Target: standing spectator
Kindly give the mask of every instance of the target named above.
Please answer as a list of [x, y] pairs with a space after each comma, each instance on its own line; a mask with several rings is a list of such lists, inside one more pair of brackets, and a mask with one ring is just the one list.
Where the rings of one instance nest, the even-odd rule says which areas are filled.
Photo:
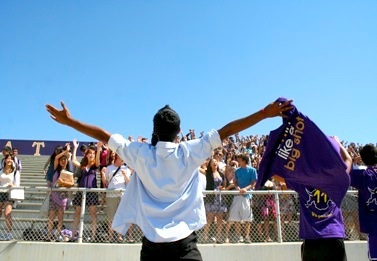
[[18, 155], [18, 149], [15, 147], [12, 148], [12, 153], [14, 160], [15, 165], [18, 171], [21, 173], [22, 169], [22, 164], [21, 160], [17, 157]]
[[[281, 220], [282, 226], [283, 231], [289, 231], [293, 223], [292, 222], [294, 217], [297, 213], [294, 200], [294, 195], [292, 194], [281, 194], [279, 197], [279, 204], [281, 216]], [[278, 190], [287, 190], [287, 187], [285, 183], [275, 180], [276, 188]], [[287, 233], [283, 233], [285, 238], [283, 241], [289, 241]]]
[[369, 260], [377, 260], [377, 220], [376, 216], [377, 210], [377, 200], [376, 196], [377, 182], [377, 148], [372, 144], [366, 144], [360, 151], [360, 155], [362, 160], [367, 167], [366, 169], [353, 169], [351, 172], [351, 186], [352, 186], [358, 189], [358, 203], [360, 226], [360, 231], [368, 235], [368, 254]]
[[[263, 199], [262, 214], [264, 225], [264, 230], [265, 242], [272, 242], [270, 230], [270, 223], [272, 223], [273, 229], [274, 227], [273, 234], [275, 237], [277, 234], [277, 222], [276, 203], [274, 198], [274, 194], [267, 194], [262, 196], [265, 198]], [[274, 190], [276, 189], [275, 185], [272, 181], [268, 180], [267, 180], [264, 185], [263, 190]]]
[[185, 135], [186, 139], [184, 140], [192, 140], [196, 138], [195, 135], [195, 130], [193, 129], [189, 129], [189, 133]]
[[[76, 156], [77, 149], [79, 145], [75, 139], [73, 142], [73, 148], [72, 161], [74, 166], [80, 169], [81, 175], [78, 179], [78, 187], [83, 188], [97, 188], [97, 173], [100, 163], [100, 150], [102, 145], [102, 141], [97, 143], [97, 148], [92, 145], [88, 147], [83, 158], [82, 158], [81, 162], [78, 162]], [[85, 203], [89, 210], [91, 218], [92, 227], [91, 240], [95, 240], [96, 231], [97, 227], [97, 214], [98, 196], [97, 192], [87, 192], [86, 195], [86, 201]], [[75, 207], [75, 213], [72, 228], [72, 232], [75, 233], [79, 222], [81, 212], [82, 192], [77, 192], [72, 202]], [[72, 238], [71, 241], [75, 241], [75, 238]], [[72, 237], [76, 237], [74, 233]]]
[[5, 157], [8, 155], [12, 155], [12, 150], [9, 146], [5, 146], [2, 150], [3, 159], [2, 160], [1, 159], [0, 170], [5, 166]]
[[166, 259], [175, 260], [179, 259], [202, 260], [201, 254], [197, 246], [197, 237], [195, 231], [199, 229], [205, 225], [205, 211], [203, 201], [201, 185], [198, 180], [198, 176], [195, 171], [201, 163], [211, 155], [213, 150], [221, 145], [222, 139], [250, 127], [267, 118], [278, 116], [282, 116], [282, 112], [291, 109], [291, 100], [283, 103], [271, 103], [261, 110], [248, 116], [229, 123], [217, 131], [213, 130], [206, 134], [201, 139], [184, 142], [177, 144], [173, 142], [180, 130], [180, 116], [167, 105], [159, 110], [153, 118], [153, 131], [151, 144], [130, 142], [118, 134], [111, 135], [106, 130], [84, 123], [73, 118], [63, 102], [61, 102], [63, 109], [59, 110], [50, 105], [46, 105], [46, 109], [50, 113], [50, 117], [59, 123], [69, 126], [83, 133], [108, 144], [135, 172], [131, 179], [132, 185], [127, 188], [123, 199], [127, 199], [132, 196], [132, 200], [122, 200], [113, 222], [113, 226], [119, 233], [125, 233], [131, 224], [137, 224], [144, 234], [140, 260], [161, 260]]
[[225, 171], [226, 163], [224, 161], [224, 155], [221, 148], [219, 148], [214, 151], [214, 153], [213, 158], [217, 160], [218, 168], [219, 166], [219, 172], [220, 170], [223, 174]]
[[[227, 211], [227, 208], [224, 200], [221, 194], [216, 193], [223, 189], [226, 185], [226, 181], [223, 173], [219, 171], [218, 163], [216, 159], [211, 159], [208, 163], [206, 173], [206, 190], [211, 190], [215, 192], [215, 194], [207, 194], [204, 201], [205, 203], [207, 222], [206, 226], [204, 228], [204, 239], [206, 243], [215, 242], [219, 244], [223, 243], [223, 239], [221, 239], [221, 235], [222, 231], [224, 215]], [[213, 222], [214, 224], [216, 218], [216, 238], [213, 240], [209, 240], [208, 235], [209, 230]]]
[[[251, 198], [251, 194], [247, 193], [253, 189], [255, 185], [257, 178], [257, 173], [255, 169], [250, 166], [248, 166], [249, 162], [249, 156], [244, 154], [240, 154], [237, 158], [240, 167], [235, 171], [235, 180], [234, 178], [235, 189], [239, 191], [240, 195], [234, 195], [232, 203], [229, 212], [229, 221], [227, 225], [226, 234], [226, 242], [229, 242], [229, 231], [231, 226], [234, 221], [235, 223], [235, 229], [237, 234], [239, 238], [239, 242], [251, 243], [250, 237], [250, 233], [251, 223], [253, 219], [252, 211], [250, 202]], [[241, 234], [240, 226], [242, 221], [245, 223], [246, 229], [245, 228], [246, 233], [245, 240]]]
[[85, 144], [81, 144], [79, 149], [83, 156], [85, 155], [86, 151], [88, 148], [89, 147]]
[[[17, 157], [18, 155], [18, 149], [15, 147], [13, 147], [12, 150], [12, 154], [14, 159], [14, 163], [17, 170], [19, 171], [21, 177], [22, 165], [21, 160]], [[14, 209], [18, 206], [16, 205], [21, 201], [14, 201], [13, 207]]]
[[[50, 193], [49, 206], [49, 218], [47, 228], [47, 236], [45, 240], [48, 241], [54, 240], [51, 237], [51, 233], [54, 226], [54, 220], [57, 215], [58, 221], [58, 225], [57, 223], [56, 230], [57, 234], [55, 235], [56, 239], [60, 234], [63, 228], [63, 223], [64, 213], [66, 209], [68, 196], [68, 191], [54, 191]], [[62, 170], [68, 170], [69, 172], [68, 165], [68, 160], [70, 156], [69, 150], [67, 148], [62, 155], [62, 152], [55, 157], [54, 168], [55, 169], [51, 184], [51, 187], [56, 187], [56, 185], [64, 187], [69, 187], [74, 185], [74, 182], [70, 183], [63, 181], [60, 177]]]
[[[103, 144], [101, 148], [100, 155], [100, 163], [99, 172], [101, 176], [100, 181], [100, 188], [106, 188], [103, 182], [104, 178], [102, 176], [102, 169], [107, 166], [108, 166], [109, 150], [107, 145], [105, 144]], [[102, 192], [100, 193], [101, 197], [101, 206], [100, 213], [103, 213], [104, 207], [104, 206], [106, 203], [106, 193]]]
[[[102, 172], [105, 178], [104, 182], [104, 186], [109, 189], [120, 189], [125, 190], [128, 183], [129, 183], [132, 171], [128, 168], [122, 159], [116, 154], [114, 163], [102, 169]], [[108, 227], [108, 234], [110, 242], [122, 242], [123, 240], [122, 235], [121, 235], [111, 229], [113, 219], [119, 205], [123, 193], [117, 192], [106, 192], [106, 199], [107, 205], [106, 212], [107, 218], [109, 222]], [[129, 233], [129, 242], [133, 241], [132, 230]], [[112, 234], [117, 234], [117, 238]]]
[[4, 209], [5, 222], [6, 226], [7, 234], [4, 240], [12, 240], [12, 217], [11, 217], [13, 201], [9, 199], [9, 194], [8, 189], [12, 187], [18, 187], [20, 183], [20, 176], [19, 171], [15, 168], [13, 158], [9, 153], [4, 159], [4, 166], [0, 175], [0, 188], [2, 188], [0, 194], [0, 217], [2, 213], [2, 209]]
[[[235, 188], [234, 179], [235, 175], [235, 171], [238, 167], [238, 162], [235, 160], [231, 160], [226, 166], [224, 175], [225, 177], [225, 188], [224, 186], [223, 190], [228, 190], [228, 191], [236, 189]], [[229, 217], [229, 210], [233, 199], [233, 195], [223, 195], [224, 200], [228, 210], [225, 214], [224, 220], [226, 220], [227, 221]]]
[[59, 154], [63, 152], [63, 147], [60, 145], [59, 145], [55, 147], [54, 151], [48, 159], [45, 164], [44, 167], [45, 178], [47, 182], [47, 186], [51, 188], [51, 184], [54, 172], [54, 167], [55, 157]]

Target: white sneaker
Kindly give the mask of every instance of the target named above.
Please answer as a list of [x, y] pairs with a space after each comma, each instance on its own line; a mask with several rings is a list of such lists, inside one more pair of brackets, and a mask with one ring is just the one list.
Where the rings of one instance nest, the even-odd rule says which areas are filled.
[[230, 242], [229, 238], [226, 238], [225, 241], [225, 243], [230, 243]]
[[240, 240], [237, 242], [242, 243], [244, 242], [244, 240], [243, 236], [240, 236], [239, 239]]
[[5, 240], [7, 240], [8, 241], [13, 239], [13, 237], [11, 233], [7, 233], [6, 238], [5, 236]]
[[249, 236], [245, 236], [247, 237], [245, 238], [244, 243], [249, 244], [251, 243], [250, 237]]

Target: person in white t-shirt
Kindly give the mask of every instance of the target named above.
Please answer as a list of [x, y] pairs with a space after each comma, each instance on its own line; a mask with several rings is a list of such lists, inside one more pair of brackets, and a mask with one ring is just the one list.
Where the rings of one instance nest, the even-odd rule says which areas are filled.
[[109, 241], [115, 241], [122, 242], [123, 240], [122, 235], [118, 234], [117, 238], [114, 236], [114, 232], [111, 227], [112, 226], [112, 222], [120, 202], [123, 192], [126, 188], [127, 184], [129, 183], [132, 172], [126, 165], [122, 159], [116, 154], [115, 157], [114, 163], [106, 167], [103, 167], [101, 170], [105, 179], [102, 181], [104, 185], [107, 189], [112, 189], [118, 191], [110, 192], [106, 192], [106, 199], [107, 205], [106, 212], [107, 218], [109, 222], [108, 231]]
[[274, 102], [269, 104], [264, 108], [248, 116], [231, 122], [218, 130], [212, 130], [201, 138], [178, 143], [173, 143], [180, 131], [180, 116], [167, 105], [159, 110], [153, 118], [153, 130], [151, 143], [131, 142], [118, 134], [111, 134], [103, 129], [80, 121], [72, 117], [65, 104], [61, 102], [63, 109], [60, 110], [47, 103], [46, 108], [51, 118], [57, 122], [73, 128], [82, 133], [104, 142], [124, 160], [135, 171], [121, 201], [111, 227], [120, 233], [125, 234], [132, 223], [139, 226], [143, 233], [142, 245], [140, 260], [203, 260], [197, 245], [197, 236], [195, 232], [206, 224], [206, 218], [201, 185], [196, 170], [204, 160], [211, 156], [213, 150], [221, 146], [223, 139], [246, 129], [267, 118], [279, 116], [284, 117], [283, 112], [292, 109], [291, 100], [283, 103]]
[[9, 198], [9, 188], [14, 187], [18, 187], [20, 184], [20, 175], [19, 171], [15, 167], [14, 162], [14, 158], [9, 154], [4, 156], [4, 166], [0, 172], [0, 218], [2, 214], [2, 209], [4, 209], [5, 223], [7, 233], [4, 240], [10, 240], [13, 238], [11, 233], [12, 229], [12, 206], [14, 201]]

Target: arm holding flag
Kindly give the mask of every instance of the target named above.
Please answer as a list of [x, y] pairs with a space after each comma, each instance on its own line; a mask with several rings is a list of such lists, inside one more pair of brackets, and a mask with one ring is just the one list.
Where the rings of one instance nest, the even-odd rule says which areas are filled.
[[231, 122], [227, 124], [220, 129], [218, 131], [221, 140], [222, 140], [230, 136], [240, 132], [248, 128], [265, 119], [280, 116], [284, 118], [288, 117], [282, 113], [292, 109], [291, 103], [294, 101], [290, 100], [287, 100], [283, 102], [276, 101], [269, 104], [263, 109], [243, 118], [238, 119]]

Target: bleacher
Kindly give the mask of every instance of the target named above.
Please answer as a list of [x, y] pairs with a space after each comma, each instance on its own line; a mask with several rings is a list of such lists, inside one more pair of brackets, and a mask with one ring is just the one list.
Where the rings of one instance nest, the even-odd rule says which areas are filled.
[[[40, 208], [45, 197], [46, 193], [46, 189], [39, 189], [42, 188], [46, 188], [46, 183], [45, 176], [43, 172], [44, 165], [49, 158], [49, 156], [42, 156], [20, 155], [18, 156], [22, 163], [22, 169], [20, 186], [25, 188], [25, 199], [17, 204], [16, 208], [13, 208], [12, 213], [13, 226], [12, 233], [14, 239], [22, 240], [24, 231], [32, 226], [38, 229], [45, 229], [47, 222], [47, 217], [42, 217], [40, 214]], [[70, 228], [72, 224], [74, 215], [74, 207], [68, 207], [64, 214], [64, 225]], [[106, 217], [104, 211], [100, 211], [101, 206], [98, 206], [98, 223], [102, 222], [106, 222]], [[5, 234], [5, 223], [4, 214], [0, 218], [0, 237]], [[85, 227], [87, 227], [90, 220], [89, 214], [84, 216]]]

